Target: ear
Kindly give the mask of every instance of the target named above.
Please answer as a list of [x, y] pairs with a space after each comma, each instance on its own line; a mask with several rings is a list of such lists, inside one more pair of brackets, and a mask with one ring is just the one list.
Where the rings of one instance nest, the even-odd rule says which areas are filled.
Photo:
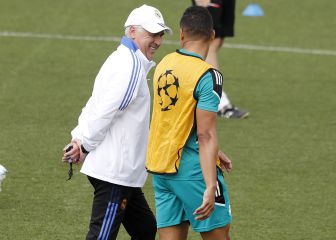
[[212, 42], [215, 38], [215, 30], [213, 30], [211, 36], [211, 40]]
[[181, 28], [180, 31], [180, 41], [183, 41], [185, 37], [184, 34], [183, 30]]
[[136, 27], [134, 26], [130, 26], [129, 31], [129, 36], [132, 37], [130, 38], [134, 40], [136, 36]]

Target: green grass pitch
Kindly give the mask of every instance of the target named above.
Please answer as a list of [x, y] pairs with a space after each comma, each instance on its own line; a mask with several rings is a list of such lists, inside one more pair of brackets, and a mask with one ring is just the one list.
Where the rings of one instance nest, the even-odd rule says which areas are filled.
[[[336, 189], [336, 71], [336, 23], [335, 18], [336, 2], [331, 0], [307, 0], [303, 1], [281, 0], [276, 1], [254, 0], [264, 9], [265, 17], [243, 17], [241, 13], [251, 1], [243, 0], [237, 2], [235, 37], [226, 41], [227, 46], [222, 49], [219, 58], [222, 71], [225, 77], [224, 87], [233, 103], [252, 112], [248, 120], [234, 120], [218, 119], [218, 129], [221, 148], [233, 159], [234, 171], [225, 177], [229, 187], [233, 216], [231, 235], [233, 240], [278, 240], [282, 239], [301, 240], [332, 240], [336, 238], [336, 213], [335, 209]], [[112, 41], [86, 40], [80, 37], [70, 39], [63, 36], [122, 36], [124, 22], [130, 10], [145, 2], [138, 0], [121, 1], [55, 0], [0, 0], [0, 163], [9, 170], [0, 193], [0, 239], [32, 239], [36, 240], [55, 239], [84, 239], [87, 230], [92, 200], [92, 190], [85, 176], [79, 173], [76, 166], [73, 180], [66, 182], [68, 166], [61, 163], [61, 150], [68, 141], [81, 109], [90, 95], [95, 77], [102, 63], [119, 43]], [[175, 34], [167, 37], [167, 44], [163, 44], [156, 56], [157, 62], [166, 54], [178, 48], [178, 20], [190, 1], [167, 1], [149, 0], [145, 3], [158, 7], [162, 12], [168, 25], [172, 27]], [[150, 177], [144, 189], [150, 204], [154, 209], [154, 197]], [[118, 239], [125, 240], [130, 238], [122, 228]], [[239, 44], [246, 46], [263, 46], [260, 50], [246, 49]], [[201, 239], [198, 235], [190, 231], [189, 239]], [[21, 33], [17, 36], [5, 36], [4, 32]], [[313, 55], [310, 50], [325, 50]], [[22, 37], [22, 32], [31, 34]]]

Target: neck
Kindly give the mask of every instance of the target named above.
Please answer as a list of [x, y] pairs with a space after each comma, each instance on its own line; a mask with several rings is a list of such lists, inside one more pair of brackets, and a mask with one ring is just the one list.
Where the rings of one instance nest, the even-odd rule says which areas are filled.
[[189, 52], [193, 52], [199, 55], [204, 59], [206, 59], [208, 53], [209, 47], [210, 44], [203, 41], [185, 40], [186, 41], [181, 41], [181, 44], [182, 48]]

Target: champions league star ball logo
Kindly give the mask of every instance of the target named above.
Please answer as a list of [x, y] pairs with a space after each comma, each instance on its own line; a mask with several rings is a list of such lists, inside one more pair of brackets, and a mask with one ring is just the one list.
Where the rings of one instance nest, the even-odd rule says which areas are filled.
[[176, 104], [178, 100], [178, 96], [179, 82], [177, 77], [173, 75], [172, 70], [166, 70], [166, 72], [160, 75], [159, 79], [158, 80], [158, 85], [157, 92], [160, 98], [161, 111], [168, 111], [172, 109]]

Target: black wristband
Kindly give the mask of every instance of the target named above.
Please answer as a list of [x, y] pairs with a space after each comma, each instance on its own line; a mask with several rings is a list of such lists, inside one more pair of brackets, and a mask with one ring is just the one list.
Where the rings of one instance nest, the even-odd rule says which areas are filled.
[[84, 154], [88, 154], [89, 152], [85, 149], [83, 145], [81, 145], [81, 150]]

